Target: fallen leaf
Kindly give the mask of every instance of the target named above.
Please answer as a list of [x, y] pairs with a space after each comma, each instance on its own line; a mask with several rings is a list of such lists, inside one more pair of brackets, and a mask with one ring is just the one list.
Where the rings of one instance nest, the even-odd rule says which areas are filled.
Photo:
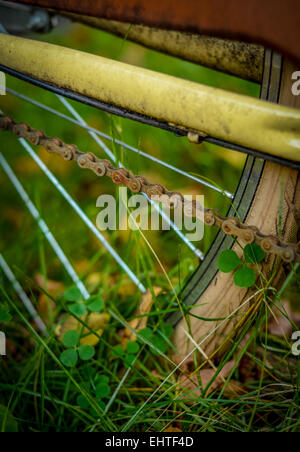
[[289, 319], [293, 321], [297, 326], [300, 330], [300, 313], [294, 312], [291, 310], [290, 305], [288, 301], [283, 301], [280, 308], [283, 312], [286, 311], [286, 317], [276, 309], [273, 309], [273, 314], [270, 318], [268, 328], [269, 333], [273, 335], [289, 337], [293, 330], [293, 328]]
[[171, 426], [163, 430], [164, 434], [166, 432], [175, 432], [173, 433], [178, 432], [182, 432], [182, 430], [176, 427], [173, 427]]
[[89, 274], [87, 278], [86, 279], [86, 283], [87, 287], [91, 290], [89, 291], [92, 292], [94, 288], [98, 286], [102, 280], [102, 273], [98, 272], [94, 272], [94, 273]]
[[260, 377], [260, 370], [258, 366], [251, 357], [250, 357], [245, 354], [244, 354], [240, 361], [239, 368], [239, 373], [242, 381], [245, 382], [257, 381]]
[[246, 394], [248, 392], [244, 385], [240, 382], [235, 380], [230, 380], [226, 385], [226, 386], [223, 393], [225, 398], [230, 399], [234, 399], [241, 396], [242, 395]]
[[63, 291], [64, 291], [64, 287], [63, 283], [54, 280], [48, 279], [45, 280], [44, 276], [42, 274], [38, 273], [34, 278], [37, 285], [43, 288], [48, 291], [50, 295], [57, 295]]
[[[199, 385], [198, 377], [195, 373], [188, 378], [184, 375], [180, 375], [178, 381], [181, 388], [188, 391], [184, 397], [185, 398], [198, 397], [202, 394], [202, 390]], [[213, 391], [223, 385], [226, 379], [235, 365], [235, 361], [231, 360], [225, 364], [214, 380], [211, 384], [206, 393], [206, 395], [210, 394]], [[214, 369], [201, 369], [200, 372], [200, 379], [204, 390], [213, 378], [216, 373]]]
[[[90, 315], [86, 315], [80, 318], [84, 321], [95, 334], [91, 333], [88, 328], [84, 327], [82, 335], [80, 342], [81, 345], [88, 345], [95, 346], [99, 341], [99, 337], [103, 334], [104, 330], [108, 323], [110, 318], [108, 314], [104, 313], [100, 314], [96, 313], [91, 313]], [[55, 332], [61, 342], [64, 335], [67, 331], [76, 330], [81, 331], [82, 325], [78, 320], [71, 316], [66, 316], [65, 320], [62, 319], [62, 323], [56, 327]]]
[[[134, 317], [143, 315], [143, 317], [134, 318], [133, 320], [128, 323], [132, 330], [138, 332], [146, 327], [148, 322], [148, 317], [147, 315], [151, 310], [154, 300], [151, 292], [148, 288], [147, 292], [142, 295], [141, 301], [134, 315]], [[132, 332], [129, 328], [125, 328], [119, 332], [121, 339], [121, 343], [123, 347], [126, 347], [127, 342], [132, 341], [136, 341], [137, 337], [135, 333]], [[160, 293], [162, 289], [158, 287], [153, 287], [153, 291], [156, 297]]]
[[[65, 289], [63, 284], [60, 282], [48, 279], [47, 278], [46, 282], [42, 274], [36, 274], [35, 279], [36, 283], [41, 287], [53, 298], [55, 298], [63, 293]], [[39, 311], [45, 323], [48, 323], [53, 317], [55, 312], [56, 306], [53, 300], [46, 295], [45, 293], [41, 293], [38, 300]]]
[[172, 355], [173, 362], [178, 366], [181, 362], [182, 363], [179, 368], [183, 373], [192, 373], [195, 368], [195, 363], [193, 354], [186, 358], [186, 355], [176, 353]]
[[84, 273], [86, 270], [88, 266], [89, 262], [87, 259], [82, 259], [84, 260], [79, 261], [74, 264], [74, 267], [77, 273]]

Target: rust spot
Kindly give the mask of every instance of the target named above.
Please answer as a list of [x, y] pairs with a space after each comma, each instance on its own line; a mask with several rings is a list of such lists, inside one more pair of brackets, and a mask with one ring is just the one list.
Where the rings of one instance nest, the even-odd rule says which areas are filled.
[[282, 2], [271, 0], [253, 0], [249, 2], [242, 2], [238, 0], [218, 0], [213, 2], [209, 0], [186, 0], [182, 2], [174, 2], [174, 0], [126, 0], [95, 0], [91, 3], [84, 0], [59, 0], [55, 1], [49, 0], [18, 0], [18, 2], [37, 5], [44, 7], [97, 17], [157, 27], [225, 37], [259, 43], [278, 50], [296, 61], [300, 61], [300, 49], [299, 45], [300, 37], [300, 2], [293, 0]]

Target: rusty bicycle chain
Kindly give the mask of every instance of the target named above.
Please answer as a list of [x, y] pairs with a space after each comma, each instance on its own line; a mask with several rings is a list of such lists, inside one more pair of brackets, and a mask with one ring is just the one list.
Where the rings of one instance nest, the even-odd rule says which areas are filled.
[[206, 208], [194, 200], [188, 201], [180, 193], [168, 191], [166, 188], [159, 184], [152, 184], [147, 181], [145, 177], [133, 174], [125, 168], [117, 168], [113, 166], [111, 162], [105, 159], [99, 159], [92, 152], [83, 153], [74, 145], [66, 144], [58, 138], [50, 138], [45, 135], [43, 131], [32, 129], [27, 123], [15, 123], [11, 117], [0, 115], [0, 129], [12, 131], [18, 138], [22, 137], [34, 145], [42, 145], [50, 153], [57, 154], [66, 160], [74, 160], [82, 168], [86, 168], [91, 170], [99, 177], [108, 176], [116, 185], [124, 185], [129, 188], [132, 192], [137, 193], [142, 192], [152, 199], [159, 197], [159, 201], [164, 203], [171, 208], [182, 208], [186, 216], [203, 219], [205, 224], [209, 226], [217, 225], [225, 234], [236, 237], [246, 244], [257, 243], [266, 253], [276, 255], [286, 262], [300, 262], [300, 252], [298, 244], [287, 243], [275, 236], [262, 234], [256, 226], [248, 226], [239, 221], [236, 217], [227, 217], [223, 216], [215, 209]]

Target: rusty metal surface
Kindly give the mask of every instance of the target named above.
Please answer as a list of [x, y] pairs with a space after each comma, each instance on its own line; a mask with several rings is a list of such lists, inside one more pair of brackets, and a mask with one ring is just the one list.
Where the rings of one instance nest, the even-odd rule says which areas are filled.
[[249, 1], [233, 0], [186, 0], [182, 2], [171, 0], [132, 0], [95, 0], [91, 3], [84, 0], [21, 0], [22, 3], [33, 4], [45, 7], [98, 17], [163, 28], [167, 28], [249, 41], [262, 44], [268, 47], [274, 48], [296, 60], [300, 61], [300, 2], [296, 0], [253, 0]]
[[70, 18], [74, 21], [81, 22], [90, 26], [104, 30], [150, 48], [211, 68], [240, 77], [244, 79], [260, 83], [262, 78], [264, 59], [264, 47], [259, 45], [197, 34], [174, 30], [167, 30], [122, 22], [69, 13], [63, 13], [66, 17]]
[[98, 158], [91, 152], [83, 153], [74, 145], [66, 144], [57, 138], [50, 138], [45, 135], [43, 131], [32, 129], [27, 123], [15, 123], [11, 117], [5, 116], [0, 116], [0, 130], [11, 130], [18, 138], [22, 137], [34, 145], [42, 145], [50, 153], [56, 154], [68, 161], [76, 161], [79, 167], [91, 170], [99, 177], [108, 176], [115, 185], [124, 185], [129, 188], [132, 192], [137, 193], [141, 192], [146, 194], [150, 199], [165, 203], [168, 207], [182, 209], [185, 215], [190, 217], [197, 218], [204, 222], [208, 226], [218, 226], [225, 234], [236, 237], [242, 242], [246, 244], [255, 243], [259, 244], [266, 253], [278, 256], [286, 262], [300, 262], [300, 251], [298, 245], [287, 243], [272, 235], [264, 235], [254, 226], [245, 225], [235, 217], [227, 217], [223, 216], [215, 209], [206, 208], [196, 201], [186, 200], [181, 193], [169, 191], [162, 185], [149, 183], [144, 176], [136, 176], [126, 169], [114, 167], [110, 161]]

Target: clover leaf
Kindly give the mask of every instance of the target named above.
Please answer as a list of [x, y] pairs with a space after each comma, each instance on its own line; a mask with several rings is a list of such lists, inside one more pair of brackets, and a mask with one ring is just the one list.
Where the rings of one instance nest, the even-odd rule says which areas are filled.
[[248, 288], [254, 285], [256, 278], [256, 277], [255, 273], [253, 269], [246, 266], [243, 266], [237, 270], [234, 275], [234, 281], [237, 287]]
[[220, 253], [218, 260], [218, 266], [219, 270], [225, 273], [231, 272], [237, 269], [242, 263], [242, 262], [234, 250], [225, 250]]
[[79, 347], [78, 352], [80, 357], [83, 361], [87, 361], [93, 358], [95, 354], [95, 349], [93, 346], [87, 345], [84, 344]]
[[69, 330], [71, 331], [67, 331], [64, 335], [62, 341], [65, 346], [69, 348], [74, 347], [76, 347], [78, 344], [80, 339], [80, 335], [78, 331], [74, 330]]
[[260, 262], [264, 259], [265, 255], [265, 253], [262, 249], [258, 244], [252, 243], [254, 244], [249, 244], [245, 246], [244, 251], [244, 259], [245, 263], [254, 264], [256, 264]]
[[76, 350], [70, 349], [68, 350], [66, 350], [61, 354], [60, 359], [63, 364], [67, 367], [75, 367], [77, 363], [78, 359], [78, 354]]

